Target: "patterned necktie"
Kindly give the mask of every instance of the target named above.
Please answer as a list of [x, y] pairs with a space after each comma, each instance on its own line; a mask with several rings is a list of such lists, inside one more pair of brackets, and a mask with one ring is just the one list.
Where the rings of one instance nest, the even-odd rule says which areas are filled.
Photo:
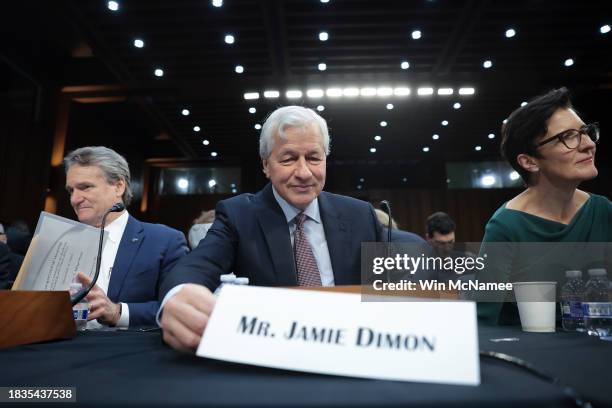
[[322, 286], [320, 275], [312, 249], [304, 231], [303, 226], [306, 219], [305, 213], [301, 212], [295, 218], [295, 222], [296, 228], [294, 238], [294, 257], [296, 265], [298, 286]]

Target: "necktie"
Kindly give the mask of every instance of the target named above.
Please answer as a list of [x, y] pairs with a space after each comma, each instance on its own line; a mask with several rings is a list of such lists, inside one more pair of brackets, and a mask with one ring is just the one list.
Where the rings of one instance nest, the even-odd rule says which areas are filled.
[[302, 212], [295, 217], [295, 222], [296, 228], [294, 238], [294, 256], [295, 258], [298, 286], [322, 286], [320, 275], [312, 249], [303, 229], [304, 222], [307, 216]]

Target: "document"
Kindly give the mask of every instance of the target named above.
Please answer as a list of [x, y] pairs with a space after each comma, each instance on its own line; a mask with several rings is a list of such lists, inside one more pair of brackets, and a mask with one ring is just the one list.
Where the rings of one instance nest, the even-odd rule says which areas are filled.
[[[99, 242], [100, 229], [82, 223], [45, 212], [41, 212], [35, 232], [13, 287], [13, 290], [33, 290], [56, 291], [68, 290], [77, 273], [82, 272], [91, 277], [95, 274], [96, 261]], [[109, 233], [105, 232], [105, 239]]]

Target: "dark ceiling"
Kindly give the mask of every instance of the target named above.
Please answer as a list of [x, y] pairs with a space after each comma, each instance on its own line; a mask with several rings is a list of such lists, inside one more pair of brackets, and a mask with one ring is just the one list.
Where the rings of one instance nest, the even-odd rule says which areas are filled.
[[[52, 10], [58, 25], [68, 24], [75, 37], [84, 39], [102, 68], [88, 61], [87, 52], [75, 59], [75, 43], [65, 68], [67, 84], [118, 83], [177, 145], [177, 152], [187, 158], [210, 158], [211, 152], [217, 152], [216, 162], [256, 159], [258, 131], [253, 127], [277, 106], [291, 104], [326, 107], [321, 113], [329, 122], [332, 139], [332, 163], [416, 163], [455, 160], [486, 160], [497, 157], [501, 121], [523, 101], [551, 88], [567, 84], [576, 95], [576, 104], [589, 118], [605, 122], [612, 90], [612, 33], [602, 34], [599, 28], [612, 22], [612, 1], [493, 0], [331, 0], [325, 4], [317, 0], [224, 0], [222, 7], [213, 7], [211, 0], [117, 0], [119, 10], [111, 11], [106, 0], [47, 2], [43, 9]], [[410, 96], [341, 97], [315, 99], [305, 96], [307, 88], [398, 87], [411, 87]], [[295, 89], [304, 92], [303, 98], [288, 100], [284, 92]], [[417, 96], [418, 87], [434, 87], [434, 96]], [[282, 96], [274, 100], [262, 97], [265, 90], [279, 90]], [[457, 95], [460, 87], [475, 87], [475, 95]], [[244, 101], [244, 92], [260, 92], [259, 100]], [[438, 88], [453, 87], [454, 95], [436, 95]], [[223, 40], [228, 32], [235, 36], [235, 44], [228, 45]], [[323, 42], [318, 39], [319, 31], [327, 31], [329, 39]], [[504, 35], [509, 27], [517, 32], [511, 39]], [[133, 45], [135, 38], [145, 41], [141, 49]], [[154, 69], [163, 68], [164, 77], [155, 77]], [[413, 40], [411, 32], [418, 29], [423, 36]], [[572, 57], [574, 64], [566, 68], [563, 61]], [[243, 65], [244, 73], [233, 72], [236, 65]], [[492, 68], [483, 68], [484, 60], [492, 61]], [[401, 69], [401, 61], [409, 61], [409, 69]], [[317, 69], [322, 61], [328, 66], [324, 72]], [[181, 114], [182, 108], [190, 111], [189, 117]], [[249, 107], [256, 107], [256, 114], [249, 113]], [[452, 108], [457, 101], [461, 109]], [[204, 147], [203, 138], [211, 143]]]

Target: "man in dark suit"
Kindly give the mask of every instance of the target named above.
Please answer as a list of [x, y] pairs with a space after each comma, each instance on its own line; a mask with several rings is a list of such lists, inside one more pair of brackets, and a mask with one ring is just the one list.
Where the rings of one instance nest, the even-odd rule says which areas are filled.
[[[160, 283], [181, 256], [188, 252], [184, 234], [163, 225], [143, 223], [131, 216], [125, 211], [108, 214], [105, 230], [109, 233], [104, 243], [99, 280], [86, 299], [90, 302], [88, 329], [104, 325], [122, 327], [155, 326], [155, 314], [159, 308], [158, 291]], [[130, 173], [126, 159], [111, 149], [99, 146], [80, 148], [68, 154], [64, 160], [66, 172], [66, 187], [70, 195], [70, 202], [80, 222], [99, 227], [104, 213], [116, 203], [122, 203], [127, 206], [131, 202]], [[91, 278], [80, 272], [77, 276], [84, 287], [91, 282]]]
[[220, 275], [233, 272], [240, 277], [248, 277], [250, 284], [270, 286], [328, 286], [360, 283], [360, 250], [362, 242], [375, 242], [381, 239], [381, 230], [371, 205], [359, 200], [322, 191], [326, 176], [326, 157], [329, 152], [329, 136], [325, 120], [310, 109], [297, 106], [289, 106], [278, 109], [269, 116], [262, 128], [260, 140], [260, 154], [264, 172], [271, 183], [256, 194], [245, 194], [217, 203], [215, 221], [204, 239], [194, 251], [180, 261], [163, 282], [161, 292], [164, 300], [161, 321], [165, 341], [178, 350], [193, 351], [199, 343], [215, 301], [211, 291], [219, 285]]

